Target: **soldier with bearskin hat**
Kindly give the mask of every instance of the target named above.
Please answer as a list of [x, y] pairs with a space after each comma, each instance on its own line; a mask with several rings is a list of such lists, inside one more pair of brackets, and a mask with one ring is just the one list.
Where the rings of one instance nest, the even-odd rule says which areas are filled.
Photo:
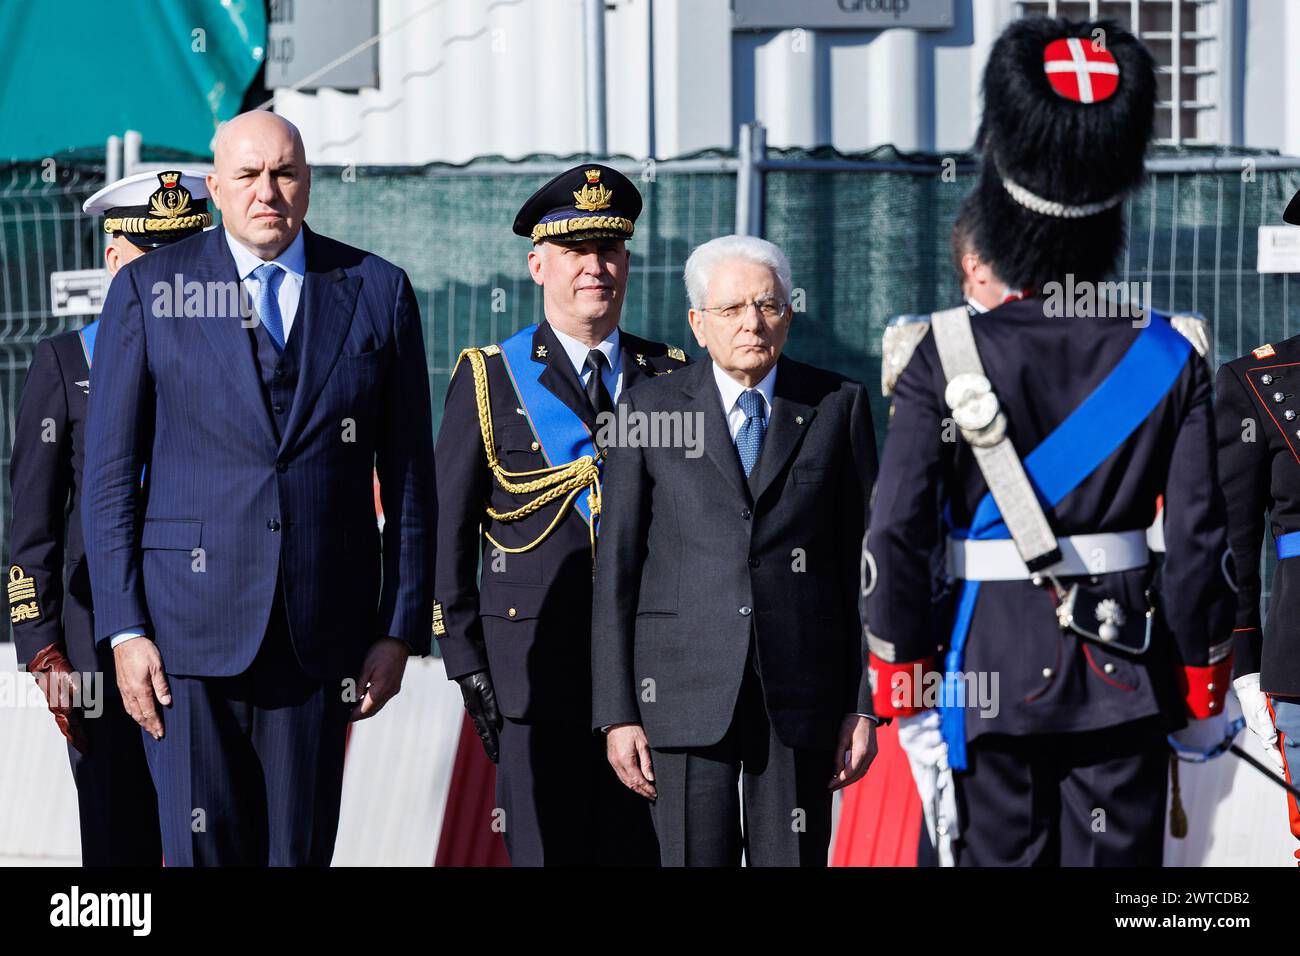
[[[974, 247], [1007, 300], [974, 320], [965, 306], [935, 313], [899, 376], [864, 557], [866, 619], [877, 714], [896, 716], [914, 767], [930, 768], [954, 795], [940, 828], [959, 865], [1153, 865], [1162, 859], [1169, 732], [1188, 745], [1222, 737], [1222, 710], [1231, 660], [1231, 606], [1225, 507], [1217, 488], [1209, 376], [1201, 324], [1098, 296], [1125, 242], [1122, 199], [1141, 183], [1153, 119], [1156, 81], [1151, 56], [1138, 40], [1112, 23], [1035, 19], [1016, 21], [996, 41], [985, 74], [979, 181], [968, 207]], [[931, 559], [942, 548], [953, 601], [931, 603]], [[1146, 535], [1163, 496], [1167, 558], [1153, 562]], [[1093, 293], [1068, 299], [1058, 315], [1063, 287]]]

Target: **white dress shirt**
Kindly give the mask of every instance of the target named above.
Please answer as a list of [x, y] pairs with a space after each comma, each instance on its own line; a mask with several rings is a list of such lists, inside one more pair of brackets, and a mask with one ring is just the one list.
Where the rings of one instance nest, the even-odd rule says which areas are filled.
[[[305, 274], [305, 249], [302, 229], [287, 248], [273, 261], [286, 272], [279, 284], [277, 294], [286, 344], [290, 334], [299, 302]], [[225, 231], [224, 235], [235, 262], [237, 273], [251, 301], [256, 301], [260, 283], [251, 273], [265, 262]], [[110, 647], [115, 647], [133, 638], [144, 636], [144, 632], [139, 629], [127, 629], [110, 637]]]
[[[305, 250], [303, 232], [301, 228], [295, 238], [281, 254], [271, 261], [282, 268], [285, 274], [278, 284], [277, 297], [284, 333], [284, 341], [288, 342], [300, 299], [305, 273]], [[225, 237], [235, 262], [238, 276], [252, 303], [256, 301], [261, 283], [251, 274], [265, 262], [226, 231]]]
[[[621, 351], [619, 346], [620, 338], [619, 330], [616, 326], [609, 336], [594, 347], [605, 355], [607, 363], [602, 373], [602, 378], [612, 401], [617, 402], [622, 385]], [[551, 326], [552, 331], [564, 349], [572, 364], [585, 390], [592, 371], [586, 365], [587, 356], [591, 348], [577, 339]]]
[[[739, 405], [739, 399], [742, 393], [749, 390], [714, 362], [713, 367], [714, 378], [721, 397], [724, 416], [726, 417], [732, 441], [746, 420], [746, 415]], [[770, 420], [777, 369], [775, 363], [767, 374], [754, 388], [764, 399], [765, 419]]]

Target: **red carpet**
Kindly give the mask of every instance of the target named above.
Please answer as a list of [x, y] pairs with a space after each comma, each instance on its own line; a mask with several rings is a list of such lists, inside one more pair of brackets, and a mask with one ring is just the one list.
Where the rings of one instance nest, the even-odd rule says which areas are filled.
[[509, 866], [509, 861], [501, 835], [491, 828], [495, 804], [495, 767], [488, 759], [469, 717], [465, 714], [461, 724], [461, 731], [434, 866]]
[[906, 757], [898, 743], [895, 725], [880, 727], [877, 733], [879, 752], [866, 777], [845, 791], [832, 858], [832, 866], [875, 866], [914, 867], [916, 863], [918, 837], [922, 823], [922, 810]]

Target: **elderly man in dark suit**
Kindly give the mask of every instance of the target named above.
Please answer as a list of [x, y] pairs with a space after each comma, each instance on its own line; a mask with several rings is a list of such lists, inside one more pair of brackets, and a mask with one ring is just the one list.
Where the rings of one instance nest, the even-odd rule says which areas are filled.
[[[874, 721], [858, 605], [860, 552], [877, 462], [866, 388], [855, 382], [781, 356], [792, 318], [790, 269], [783, 253], [769, 241], [728, 235], [694, 250], [686, 265], [692, 331], [712, 359], [628, 390], [619, 413], [635, 436], [638, 417], [661, 423], [675, 415], [701, 423], [704, 454], [655, 442], [630, 441], [608, 448], [593, 614], [593, 726], [607, 733], [607, 757], [624, 784], [650, 800], [664, 865], [739, 865], [742, 848], [749, 865], [826, 865], [833, 791], [862, 777], [875, 754]], [[743, 780], [743, 836], [738, 782]]]
[[[146, 755], [157, 791], [166, 864], [328, 864], [337, 828], [347, 722], [374, 714], [399, 689], [407, 657], [430, 649], [435, 508], [429, 389], [418, 307], [407, 275], [379, 258], [312, 232], [304, 223], [310, 179], [301, 138], [293, 125], [269, 112], [238, 116], [219, 130], [208, 189], [223, 215], [223, 227], [139, 259], [121, 271], [106, 299], [92, 374], [86, 453], [85, 535], [96, 614], [95, 639], [112, 647], [125, 706], [145, 731]], [[382, 537], [375, 520], [372, 475], [377, 468], [385, 520]]]

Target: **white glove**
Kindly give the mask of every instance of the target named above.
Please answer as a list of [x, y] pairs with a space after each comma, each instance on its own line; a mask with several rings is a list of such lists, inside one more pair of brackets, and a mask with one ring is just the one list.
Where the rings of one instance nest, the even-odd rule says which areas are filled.
[[1175, 742], [1181, 747], [1203, 753], [1222, 743], [1227, 731], [1226, 714], [1221, 713], [1205, 719], [1189, 721], [1188, 726], [1172, 735]]
[[924, 768], [933, 769], [939, 767], [941, 761], [944, 768], [947, 768], [947, 747], [940, 728], [940, 712], [934, 708], [915, 715], [898, 717], [897, 721], [899, 742], [911, 762]]
[[1260, 689], [1260, 676], [1258, 672], [1237, 678], [1233, 683], [1248, 727], [1259, 740], [1269, 761], [1277, 770], [1279, 774], [1285, 776], [1285, 767], [1278, 741], [1278, 734], [1271, 716], [1266, 695]]
[[948, 751], [940, 727], [940, 713], [932, 709], [916, 715], [897, 718], [899, 742], [907, 756], [920, 798], [931, 843], [937, 848], [940, 866], [953, 867], [952, 841], [959, 835], [955, 790], [948, 762]]

